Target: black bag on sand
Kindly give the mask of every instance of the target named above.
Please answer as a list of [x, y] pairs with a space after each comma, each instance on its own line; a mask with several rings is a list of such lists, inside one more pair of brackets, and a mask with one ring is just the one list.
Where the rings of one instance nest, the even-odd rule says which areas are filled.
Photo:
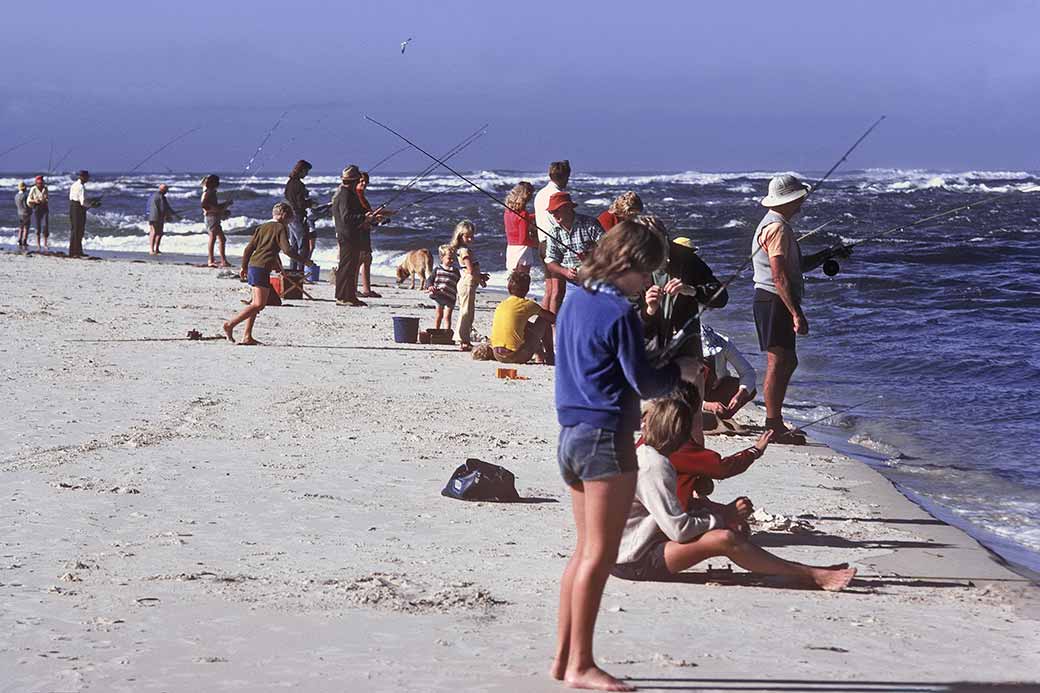
[[507, 502], [520, 500], [515, 484], [515, 475], [505, 468], [470, 457], [454, 471], [447, 484], [441, 492], [443, 496], [460, 500], [475, 501], [496, 501]]

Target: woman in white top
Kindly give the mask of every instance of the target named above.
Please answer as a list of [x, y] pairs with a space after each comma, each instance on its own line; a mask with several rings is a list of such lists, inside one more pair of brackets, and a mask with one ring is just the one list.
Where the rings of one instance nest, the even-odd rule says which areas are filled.
[[666, 580], [706, 559], [723, 555], [746, 570], [760, 574], [789, 576], [828, 591], [840, 591], [850, 583], [857, 571], [844, 565], [830, 567], [815, 567], [782, 559], [753, 544], [737, 529], [751, 511], [750, 503], [727, 506], [723, 514], [701, 511], [683, 512], [676, 494], [676, 473], [667, 457], [690, 437], [695, 412], [700, 409], [700, 402], [690, 403], [678, 398], [651, 401], [644, 414], [642, 426], [644, 444], [637, 449], [638, 473], [635, 497], [626, 522], [613, 575], [628, 580]]

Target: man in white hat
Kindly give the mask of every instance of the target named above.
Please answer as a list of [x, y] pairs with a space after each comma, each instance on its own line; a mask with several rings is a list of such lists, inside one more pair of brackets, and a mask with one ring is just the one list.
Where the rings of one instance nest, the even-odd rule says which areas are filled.
[[840, 246], [803, 258], [791, 221], [800, 210], [810, 188], [793, 175], [785, 174], [771, 178], [767, 194], [761, 204], [769, 209], [756, 230], [752, 242], [755, 295], [754, 302], [754, 316], [761, 350], [767, 353], [767, 365], [763, 388], [766, 411], [765, 428], [774, 431], [773, 443], [806, 444], [805, 435], [791, 432], [783, 422], [782, 408], [789, 382], [797, 366], [796, 335], [808, 335], [809, 323], [802, 309], [804, 289], [803, 272], [811, 270], [830, 257], [847, 256], [848, 248]]

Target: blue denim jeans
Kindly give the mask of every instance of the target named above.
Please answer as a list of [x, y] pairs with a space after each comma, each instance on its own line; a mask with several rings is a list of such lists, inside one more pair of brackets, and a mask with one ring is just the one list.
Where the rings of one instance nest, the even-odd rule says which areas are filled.
[[[301, 257], [306, 257], [309, 249], [306, 221], [294, 217], [288, 224], [288, 229], [289, 243], [293, 253]], [[290, 270], [301, 271], [304, 269], [304, 265], [296, 260], [290, 260]]]
[[567, 486], [576, 486], [579, 482], [604, 479], [624, 473], [636, 471], [638, 467], [633, 436], [633, 432], [618, 432], [597, 428], [583, 423], [573, 426], [566, 426], [561, 428], [558, 444], [558, 462], [561, 474]]

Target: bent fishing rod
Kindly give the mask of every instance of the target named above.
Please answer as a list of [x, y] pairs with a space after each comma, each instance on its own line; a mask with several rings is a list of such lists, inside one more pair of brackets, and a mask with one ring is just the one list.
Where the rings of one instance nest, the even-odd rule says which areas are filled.
[[[739, 277], [761, 249], [760, 244], [743, 262], [715, 291], [701, 306], [696, 314], [689, 319], [675, 334], [670, 342], [659, 353], [656, 359], [658, 363], [664, 363], [673, 359], [687, 342], [695, 337], [699, 338], [699, 322], [702, 316], [729, 285]], [[886, 117], [882, 115], [867, 128], [863, 133], [825, 174], [821, 179], [810, 188], [802, 199], [806, 199], [823, 185], [830, 176]], [[815, 234], [822, 226], [810, 232]]]
[[[516, 213], [501, 200], [467, 177], [430, 153], [397, 131], [365, 114], [365, 119], [394, 135], [433, 161], [435, 165], [439, 165], [447, 170], [493, 201], [498, 205], [512, 212]], [[540, 232], [561, 246], [573, 253], [578, 254], [575, 249], [561, 240], [558, 235], [545, 230], [532, 221], [531, 224]]]
[[791, 430], [791, 432], [800, 432], [834, 417], [859, 408], [882, 399], [882, 396], [874, 396], [853, 405], [844, 408], [827, 415], [811, 421]]

